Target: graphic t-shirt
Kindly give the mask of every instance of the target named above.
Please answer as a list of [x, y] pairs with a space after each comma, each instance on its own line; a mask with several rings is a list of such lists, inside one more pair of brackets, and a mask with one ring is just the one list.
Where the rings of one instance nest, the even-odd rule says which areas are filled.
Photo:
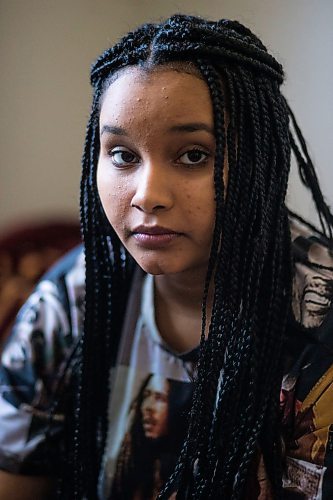
[[[135, 275], [128, 304], [117, 363], [109, 376], [113, 388], [109, 406], [109, 429], [99, 481], [99, 495], [101, 499], [128, 498], [138, 500], [153, 498], [174, 467], [186, 431], [193, 387], [192, 383], [198, 350], [183, 354], [172, 352], [159, 335], [154, 319], [153, 278], [138, 271]], [[63, 451], [62, 444], [64, 422], [68, 415], [66, 400], [70, 383], [69, 363], [81, 334], [84, 310], [84, 262], [82, 251], [80, 247], [72, 252], [44, 277], [22, 309], [2, 354], [0, 376], [0, 468], [10, 472], [26, 474], [56, 474]], [[281, 405], [283, 412], [283, 437], [286, 448], [284, 491], [286, 499], [331, 500], [333, 496], [333, 311], [331, 304], [333, 293], [333, 256], [325, 242], [318, 234], [310, 234], [309, 228], [291, 220], [295, 267], [293, 289], [293, 320], [289, 323], [286, 369], [281, 391]], [[269, 498], [269, 482], [259, 461], [256, 488], [260, 500]], [[53, 405], [55, 389], [63, 387], [63, 399], [55, 411]]]

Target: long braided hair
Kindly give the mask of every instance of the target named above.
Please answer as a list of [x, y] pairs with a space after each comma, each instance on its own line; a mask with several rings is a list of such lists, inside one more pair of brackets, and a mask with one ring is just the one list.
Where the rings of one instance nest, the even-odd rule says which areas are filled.
[[[304, 152], [300, 131], [296, 129], [300, 148], [289, 131], [289, 110], [279, 88], [283, 80], [282, 68], [256, 36], [238, 22], [226, 20], [214, 22], [190, 16], [175, 15], [161, 24], [146, 24], [126, 36], [116, 45], [102, 54], [91, 69], [91, 80], [94, 90], [93, 104], [86, 135], [81, 186], [81, 218], [86, 260], [86, 291], [84, 332], [79, 347], [78, 389], [73, 424], [70, 472], [66, 479], [69, 498], [94, 500], [97, 496], [97, 483], [107, 431], [107, 413], [110, 368], [115, 362], [130, 275], [131, 259], [106, 220], [96, 187], [96, 173], [99, 150], [98, 120], [102, 96], [113, 76], [121, 69], [133, 65], [152, 71], [156, 66], [169, 63], [192, 64], [207, 83], [213, 104], [216, 147], [214, 178], [216, 201], [215, 227], [203, 298], [200, 354], [188, 431], [174, 472], [158, 498], [167, 498], [177, 490], [179, 499], [244, 499], [250, 466], [261, 451], [276, 499], [281, 496], [282, 460], [279, 405], [285, 327], [291, 307], [292, 265], [288, 213], [285, 204], [292, 146], [299, 164], [302, 178], [313, 193], [324, 229], [331, 237], [332, 217], [322, 197], [311, 162]], [[206, 303], [211, 279], [215, 286], [213, 309], [206, 340]], [[228, 161], [228, 185], [224, 186], [223, 167], [226, 154]], [[225, 108], [229, 117], [228, 124], [224, 120]]]

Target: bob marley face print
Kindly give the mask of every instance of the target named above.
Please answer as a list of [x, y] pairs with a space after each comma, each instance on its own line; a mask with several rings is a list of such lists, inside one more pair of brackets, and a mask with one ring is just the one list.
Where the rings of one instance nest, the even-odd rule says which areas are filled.
[[143, 429], [146, 437], [152, 439], [160, 438], [166, 435], [168, 431], [168, 396], [170, 391], [169, 382], [165, 379], [157, 375], [152, 375], [143, 393], [143, 399], [141, 407]]
[[[326, 316], [330, 307], [333, 294], [333, 273], [330, 269], [333, 265], [333, 256], [330, 250], [317, 242], [315, 237], [307, 238], [297, 228], [293, 235], [294, 243], [297, 250], [308, 263], [297, 262], [297, 270], [294, 278], [293, 293], [293, 309], [296, 320], [301, 323], [304, 327], [309, 328], [319, 327]], [[317, 263], [322, 267], [315, 267]]]

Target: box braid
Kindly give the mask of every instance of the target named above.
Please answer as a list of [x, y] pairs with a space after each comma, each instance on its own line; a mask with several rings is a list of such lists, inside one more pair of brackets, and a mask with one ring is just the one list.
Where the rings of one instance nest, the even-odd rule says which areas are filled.
[[[213, 104], [216, 147], [214, 180], [216, 205], [215, 227], [203, 298], [201, 343], [195, 388], [187, 435], [175, 469], [158, 498], [165, 499], [175, 490], [179, 499], [244, 498], [250, 467], [258, 453], [262, 453], [276, 499], [281, 496], [281, 476], [282, 460], [279, 406], [285, 326], [291, 307], [292, 266], [288, 217], [285, 200], [290, 164], [290, 143], [301, 166], [301, 174], [314, 194], [321, 219], [332, 230], [332, 217], [323, 199], [299, 131], [294, 124], [303, 153], [298, 148], [289, 129], [288, 118], [290, 111], [279, 89], [283, 79], [282, 68], [253, 33], [237, 22], [226, 20], [214, 22], [191, 16], [175, 15], [161, 24], [146, 24], [125, 36], [118, 44], [103, 53], [90, 70], [94, 96], [86, 134], [81, 185], [81, 220], [86, 262], [86, 290], [84, 330], [80, 344], [74, 420], [70, 424], [70, 467], [65, 481], [69, 499], [97, 499], [97, 483], [107, 432], [107, 413], [110, 367], [115, 363], [131, 270], [131, 258], [123, 248], [103, 212], [96, 187], [96, 173], [99, 151], [98, 119], [104, 92], [123, 67], [138, 66], [148, 71], [165, 64], [198, 74], [207, 82]], [[205, 339], [206, 305], [210, 280], [215, 284], [213, 309], [207, 339]], [[223, 167], [226, 154], [228, 161], [228, 186], [223, 185]], [[228, 124], [224, 119], [225, 108], [228, 113]]]

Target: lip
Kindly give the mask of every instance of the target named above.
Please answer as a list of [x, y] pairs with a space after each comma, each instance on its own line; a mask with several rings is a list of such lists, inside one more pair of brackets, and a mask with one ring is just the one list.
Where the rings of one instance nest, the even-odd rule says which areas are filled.
[[143, 420], [142, 424], [145, 431], [147, 432], [151, 432], [154, 428], [156, 424], [156, 420], [153, 418], [149, 418], [147, 419], [143, 419]]
[[161, 249], [166, 247], [181, 236], [182, 234], [165, 227], [154, 225], [156, 226], [148, 226], [140, 225], [133, 230], [132, 234], [137, 243], [141, 246], [147, 249]]
[[158, 225], [150, 226], [141, 225], [137, 227], [132, 231], [134, 233], [152, 235], [177, 234], [181, 234], [173, 230]]
[[143, 425], [151, 426], [156, 424], [156, 420], [153, 418], [144, 418], [143, 421]]

